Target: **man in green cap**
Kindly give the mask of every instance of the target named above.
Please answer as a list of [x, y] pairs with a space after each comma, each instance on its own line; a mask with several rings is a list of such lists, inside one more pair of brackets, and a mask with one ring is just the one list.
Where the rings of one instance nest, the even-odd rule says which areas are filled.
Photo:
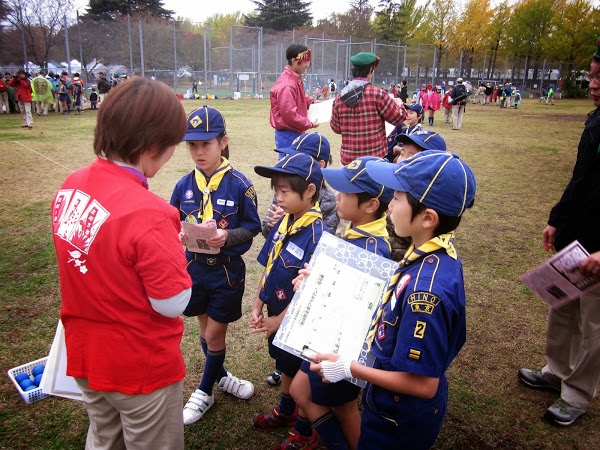
[[[569, 426], [582, 415], [586, 413], [591, 402], [596, 395], [600, 384], [600, 288], [596, 285], [577, 299], [557, 309], [552, 308], [549, 313], [546, 343], [546, 365], [541, 369], [519, 369], [518, 379], [529, 387], [553, 391], [560, 394], [560, 398], [548, 408], [545, 414], [546, 419], [558, 425]], [[580, 276], [598, 280], [600, 276], [600, 235], [597, 228], [600, 221], [600, 115], [600, 36], [596, 42], [596, 48], [588, 75], [590, 96], [596, 109], [588, 115], [578, 148], [576, 162], [571, 179], [558, 203], [552, 208], [547, 225], [543, 231], [543, 244], [547, 251], [560, 250], [576, 239], [591, 254], [579, 264]]]
[[406, 112], [400, 98], [392, 99], [387, 92], [371, 84], [371, 79], [379, 61], [379, 57], [369, 52], [361, 52], [351, 57], [353, 80], [345, 86], [335, 99], [333, 104], [330, 125], [334, 132], [342, 135], [341, 154], [341, 165], [347, 165], [358, 157], [367, 156], [385, 157], [387, 153], [387, 142], [385, 128], [385, 121], [395, 126], [403, 122], [406, 118]]

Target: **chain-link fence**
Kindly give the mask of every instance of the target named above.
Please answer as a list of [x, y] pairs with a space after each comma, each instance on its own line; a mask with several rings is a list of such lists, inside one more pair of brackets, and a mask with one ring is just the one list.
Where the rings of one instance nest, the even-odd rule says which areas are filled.
[[[285, 51], [291, 43], [302, 43], [312, 50], [312, 63], [304, 77], [307, 91], [313, 93], [334, 79], [339, 87], [351, 76], [350, 56], [361, 51], [375, 52], [381, 59], [373, 78], [373, 83], [384, 87], [406, 79], [410, 92], [424, 84], [439, 84], [443, 81], [451, 85], [459, 75], [471, 81], [473, 85], [483, 82], [500, 83], [511, 82], [523, 90], [538, 91], [544, 86], [553, 85], [560, 88], [560, 75], [565, 66], [559, 62], [537, 61], [511, 56], [497, 55], [490, 51], [479, 54], [454, 54], [430, 44], [416, 44], [390, 43], [358, 39], [352, 36], [333, 37], [315, 31], [302, 35], [295, 30], [276, 33], [259, 28], [236, 25], [228, 27], [211, 27], [207, 25], [145, 18], [141, 20], [125, 17], [112, 21], [93, 21], [83, 20], [69, 27], [67, 35], [50, 53], [50, 60], [45, 63], [49, 71], [57, 73], [64, 71], [71, 73], [79, 72], [89, 85], [95, 84], [99, 71], [107, 73], [113, 80], [133, 74], [156, 78], [172, 86], [178, 92], [193, 96], [192, 87], [195, 79], [199, 95], [233, 96], [236, 91], [243, 96], [266, 96], [286, 64]], [[20, 64], [0, 65], [2, 71], [14, 72]], [[28, 70], [34, 74], [40, 68], [28, 63]]]

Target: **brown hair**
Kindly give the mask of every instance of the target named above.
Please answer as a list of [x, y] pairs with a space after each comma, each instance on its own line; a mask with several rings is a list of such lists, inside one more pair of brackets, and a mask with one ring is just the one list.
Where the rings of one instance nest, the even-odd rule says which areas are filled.
[[130, 164], [137, 164], [142, 153], [152, 149], [157, 157], [164, 153], [168, 148], [181, 142], [187, 130], [187, 121], [184, 109], [180, 101], [165, 83], [138, 77], [134, 77], [113, 88], [102, 103], [98, 113], [93, 145], [95, 154], [111, 160], [117, 159]]

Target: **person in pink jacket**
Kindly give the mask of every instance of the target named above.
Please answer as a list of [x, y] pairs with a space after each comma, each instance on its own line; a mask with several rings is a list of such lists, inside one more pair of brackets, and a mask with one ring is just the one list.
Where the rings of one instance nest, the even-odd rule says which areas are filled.
[[452, 90], [447, 90], [443, 97], [442, 104], [444, 108], [444, 123], [448, 124], [451, 123], [452, 117], [452, 105], [449, 101], [451, 94]]
[[303, 84], [302, 76], [310, 66], [311, 60], [311, 52], [306, 46], [299, 44], [291, 44], [286, 51], [286, 58], [288, 62], [283, 72], [277, 80], [270, 92], [271, 109], [270, 114], [270, 124], [275, 130], [275, 144], [277, 149], [290, 148], [294, 139], [308, 130], [318, 126], [317, 122], [311, 122], [308, 118], [308, 108], [315, 100], [306, 94]]
[[8, 82], [10, 86], [16, 89], [15, 98], [18, 104], [24, 123], [21, 127], [32, 129], [33, 125], [33, 120], [31, 111], [32, 105], [32, 90], [31, 83], [25, 71], [19, 68], [16, 75]]
[[441, 98], [440, 96], [441, 88], [436, 87], [430, 90], [425, 98], [424, 109], [428, 111], [429, 126], [434, 126], [434, 118], [435, 112], [441, 108]]

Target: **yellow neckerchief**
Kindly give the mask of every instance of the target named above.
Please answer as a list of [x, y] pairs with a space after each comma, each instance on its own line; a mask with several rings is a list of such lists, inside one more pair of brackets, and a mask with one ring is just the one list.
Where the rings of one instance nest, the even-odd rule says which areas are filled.
[[408, 249], [391, 279], [384, 295], [370, 326], [366, 340], [368, 344], [368, 349], [371, 349], [372, 342], [376, 333], [378, 324], [383, 314], [384, 306], [388, 303], [392, 296], [400, 277], [403, 268], [412, 262], [427, 254], [431, 253], [441, 248], [445, 249], [447, 254], [454, 259], [458, 259], [454, 245], [454, 231], [451, 232], [437, 236], [428, 241], [415, 250], [414, 243]]
[[275, 261], [279, 255], [283, 247], [284, 240], [289, 237], [297, 233], [304, 228], [310, 225], [318, 219], [322, 219], [322, 215], [319, 204], [317, 201], [314, 206], [305, 213], [298, 219], [289, 225], [287, 224], [292, 220], [292, 216], [288, 213], [286, 213], [280, 222], [277, 230], [278, 234], [278, 239], [276, 243], [273, 247], [270, 253], [261, 282], [261, 289], [262, 289], [271, 270]]
[[386, 217], [384, 213], [380, 219], [355, 227], [350, 223], [345, 230], [344, 239], [345, 240], [374, 237], [383, 237], [386, 241], [390, 238], [386, 226]]
[[221, 165], [218, 168], [209, 178], [208, 183], [205, 175], [197, 168], [195, 168], [195, 179], [199, 189], [203, 196], [201, 212], [202, 216], [202, 223], [206, 223], [213, 218], [213, 207], [210, 194], [217, 190], [225, 174], [233, 168], [231, 166], [226, 158], [222, 157]]

